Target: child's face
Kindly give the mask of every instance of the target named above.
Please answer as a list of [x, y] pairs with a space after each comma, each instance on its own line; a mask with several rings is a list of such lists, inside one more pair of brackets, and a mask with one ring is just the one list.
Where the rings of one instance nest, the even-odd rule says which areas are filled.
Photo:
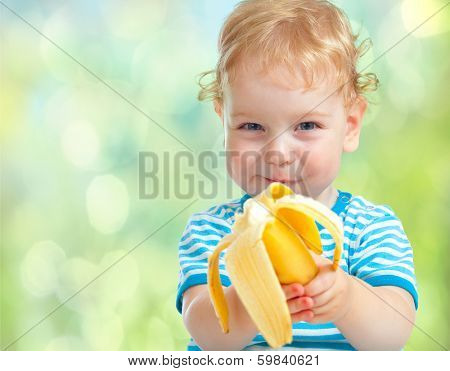
[[306, 91], [304, 81], [299, 81], [296, 86], [289, 86], [287, 73], [279, 69], [272, 76], [259, 74], [252, 69], [244, 70], [240, 68], [230, 86], [224, 90], [224, 106], [215, 105], [224, 126], [228, 173], [237, 184], [249, 194], [256, 195], [266, 188], [269, 183], [275, 181], [283, 181], [297, 193], [319, 199], [328, 189], [338, 174], [342, 152], [352, 152], [358, 147], [361, 122], [366, 106], [366, 101], [362, 100], [346, 112], [341, 94], [333, 93], [336, 88], [334, 84], [324, 82], [315, 89]]

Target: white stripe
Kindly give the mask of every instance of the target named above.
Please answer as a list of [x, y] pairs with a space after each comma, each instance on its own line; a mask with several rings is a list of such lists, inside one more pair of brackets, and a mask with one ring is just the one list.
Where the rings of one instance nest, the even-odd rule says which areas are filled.
[[[412, 250], [410, 249], [407, 251], [402, 252], [391, 247], [379, 247], [377, 246], [372, 249], [367, 249], [359, 251], [354, 253], [352, 257], [352, 260], [358, 260], [361, 258], [365, 258], [378, 254], [386, 253], [400, 258], [412, 253]], [[410, 247], [410, 245], [406, 246], [404, 247]]]
[[370, 237], [361, 244], [359, 245], [359, 249], [364, 249], [368, 248], [375, 243], [374, 241], [379, 239], [387, 235], [393, 235], [397, 237], [402, 239], [402, 241], [399, 241], [393, 237], [387, 237], [376, 243], [377, 244], [385, 243], [386, 242], [390, 242], [403, 247], [410, 246], [409, 240], [407, 239], [405, 234], [392, 230], [388, 230], [370, 236]]
[[356, 227], [356, 225], [349, 225], [345, 224], [344, 227], [344, 233], [345, 231], [351, 234], [355, 234], [361, 231], [362, 231], [365, 226], [365, 224], [362, 229]]
[[[185, 240], [179, 243], [179, 248], [184, 251], [183, 247], [187, 245], [194, 239], [199, 239], [205, 241], [215, 241], [219, 242], [220, 241], [222, 237], [211, 234], [212, 235], [204, 235], [206, 236], [195, 234], [193, 234]], [[196, 246], [194, 245], [198, 244], [202, 242], [197, 242], [192, 246]], [[184, 250], [186, 251], [189, 249]], [[212, 245], [207, 245], [210, 246]]]
[[377, 218], [388, 215], [393, 215], [390, 211], [386, 213], [386, 212], [381, 211], [378, 206], [374, 207], [373, 209], [365, 207], [366, 208], [362, 207], [354, 206], [353, 207], [349, 207], [347, 213], [359, 215], [364, 214], [369, 215], [374, 218]]
[[387, 275], [394, 275], [407, 280], [413, 284], [415, 287], [415, 284], [411, 276], [408, 275], [398, 271], [392, 270], [390, 270], [386, 269], [388, 270], [380, 270], [374, 271], [368, 274], [363, 275], [359, 274], [358, 277], [361, 279], [365, 280], [369, 278]]
[[215, 205], [211, 207], [206, 210], [207, 213], [211, 214], [215, 214], [217, 211], [220, 205]]
[[[386, 269], [394, 267], [401, 267], [409, 270], [412, 271], [412, 264], [407, 264], [408, 261], [412, 262], [412, 259], [408, 258], [405, 258], [400, 261], [395, 260], [391, 260], [378, 257], [377, 257], [370, 261], [371, 263], [384, 264], [385, 266], [386, 267], [378, 268], [368, 268], [371, 270], [375, 269], [384, 271], [384, 269]], [[365, 265], [360, 268], [360, 272], [364, 272]]]
[[403, 229], [400, 222], [396, 219], [391, 219], [386, 221], [380, 222], [376, 222], [369, 225], [364, 229], [364, 234], [366, 234], [380, 228], [391, 227], [396, 227], [400, 229], [400, 230], [404, 230]]
[[[394, 251], [399, 251], [406, 248], [411, 248], [411, 244], [408, 242], [400, 242], [392, 237], [388, 237], [377, 243], [378, 244], [372, 243], [371, 245], [367, 246], [361, 245], [357, 248], [356, 247], [356, 251], [361, 252], [366, 252], [370, 251], [383, 247], [389, 248], [393, 250]], [[384, 245], [385, 243], [391, 243], [398, 247], [398, 249]]]
[[353, 196], [351, 206], [356, 206], [361, 207], [360, 204], [361, 202], [367, 209], [367, 207], [371, 208], [375, 208], [384, 212], [388, 214], [392, 214], [392, 210], [386, 205], [381, 204], [377, 205], [365, 199], [364, 197], [360, 196]]
[[[231, 228], [230, 224], [223, 220], [224, 219], [216, 218], [215, 216], [208, 214], [203, 213], [201, 214], [194, 214], [191, 218], [190, 220], [193, 221], [209, 221], [223, 226], [229, 229]], [[195, 226], [198, 227], [200, 226]]]
[[179, 249], [178, 256], [180, 256], [180, 254], [189, 254], [194, 252], [203, 247], [210, 249], [210, 250], [214, 248], [214, 246], [210, 246], [205, 244], [202, 242], [197, 242], [194, 244], [189, 248], [184, 250], [183, 249]]
[[353, 204], [365, 206], [375, 206], [367, 200], [361, 196], [353, 196], [352, 199], [352, 203], [350, 204], [354, 205]]
[[374, 218], [366, 218], [366, 215], [362, 214], [357, 214], [356, 217], [358, 219], [353, 218], [353, 216], [348, 214], [345, 215], [345, 224], [347, 223], [352, 225], [356, 225], [358, 222], [364, 225], [366, 225], [370, 223], [370, 222], [374, 220]]
[[[356, 235], [365, 229], [365, 225], [360, 229], [361, 228], [356, 228], [356, 226], [354, 225], [349, 225], [345, 224], [344, 227], [344, 233], [346, 232], [350, 234], [351, 235]], [[328, 230], [324, 228], [320, 232], [321, 238], [326, 239], [332, 239], [331, 235]]]
[[[332, 245], [334, 244], [334, 240], [331, 236], [330, 238], [326, 237], [320, 236], [321, 237], [321, 241], [325, 241], [323, 243], [323, 245]], [[326, 241], [331, 241], [329, 242]]]
[[214, 216], [220, 218], [224, 218], [225, 214], [229, 213], [231, 211], [227, 208], [223, 208], [220, 212], [219, 214], [216, 209], [215, 213], [214, 211]]
[[412, 271], [413, 269], [412, 259], [408, 257], [409, 258], [404, 258], [400, 260], [393, 261], [393, 260], [386, 259], [379, 257], [375, 258], [370, 262], [372, 262], [378, 264], [385, 264], [387, 268], [393, 266], [398, 267], [402, 267]]
[[[383, 274], [386, 270], [399, 267], [399, 268], [403, 268], [409, 271], [413, 274], [414, 272], [413, 268], [411, 264], [403, 263], [399, 263], [391, 261], [387, 261], [389, 262], [385, 267], [379, 268], [374, 268], [365, 266], [361, 267], [358, 271], [358, 275], [361, 276], [363, 273], [368, 271], [373, 272], [380, 272], [380, 274]], [[375, 271], [373, 270], [376, 269]]]
[[[183, 234], [183, 236], [187, 234], [188, 233], [195, 233], [199, 231], [212, 230], [222, 234], [223, 234], [227, 233], [219, 229], [208, 222], [202, 225], [198, 225], [190, 224], [185, 230]], [[211, 222], [216, 224], [218, 224], [213, 221]]]
[[211, 210], [217, 211], [217, 209], [221, 207], [228, 208], [233, 208], [231, 209], [238, 207], [240, 204], [240, 198], [224, 203], [213, 206], [206, 210], [209, 212], [213, 211]]
[[317, 328], [319, 329], [299, 329], [293, 328], [293, 336], [313, 336], [315, 335], [319, 336], [334, 335], [341, 334], [341, 333], [337, 328], [323, 329]]
[[[191, 257], [183, 257], [179, 259], [180, 264], [190, 263], [191, 262], [193, 263], [200, 260], [204, 260], [208, 258], [209, 255], [212, 255], [212, 251], [208, 250], [198, 255]], [[221, 256], [220, 257], [221, 259]]]

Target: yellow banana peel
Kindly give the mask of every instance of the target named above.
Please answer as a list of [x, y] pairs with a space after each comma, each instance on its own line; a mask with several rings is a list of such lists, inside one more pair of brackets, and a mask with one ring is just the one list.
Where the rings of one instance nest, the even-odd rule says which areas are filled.
[[239, 297], [255, 325], [272, 348], [278, 348], [292, 341], [292, 323], [285, 295], [280, 285], [297, 282], [304, 285], [311, 281], [318, 273], [318, 268], [309, 251], [322, 255], [322, 246], [319, 232], [315, 222], [316, 220], [328, 230], [335, 242], [335, 247], [332, 267], [336, 271], [341, 256], [343, 237], [343, 228], [341, 219], [327, 207], [314, 199], [294, 193], [288, 186], [278, 182], [273, 182], [260, 194], [247, 200], [241, 213], [236, 215], [231, 233], [222, 238], [208, 260], [208, 289], [215, 312], [224, 333], [229, 333], [228, 307], [219, 275], [219, 255], [226, 249], [225, 259], [226, 269]]

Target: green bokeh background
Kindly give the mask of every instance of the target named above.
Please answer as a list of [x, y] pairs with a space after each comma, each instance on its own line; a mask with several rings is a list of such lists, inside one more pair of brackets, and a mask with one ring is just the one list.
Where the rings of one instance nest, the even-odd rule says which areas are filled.
[[[177, 244], [189, 215], [243, 193], [227, 179], [223, 160], [214, 171], [220, 186], [213, 198], [200, 197], [198, 190], [188, 199], [174, 196], [176, 180], [171, 167], [167, 178], [160, 174], [160, 190], [167, 189], [170, 197], [139, 198], [138, 153], [144, 151], [173, 154], [187, 149], [156, 125], [153, 120], [188, 146], [195, 156], [206, 150], [221, 151], [224, 135], [210, 103], [197, 103], [196, 74], [213, 67], [217, 59], [216, 44], [220, 26], [237, 1], [179, 0], [125, 1], [4, 1], [17, 15], [1, 5], [1, 197], [1, 347], [16, 350], [185, 350], [189, 336], [175, 307], [178, 272]], [[379, 90], [370, 96], [372, 103], [365, 118], [359, 151], [345, 156], [336, 186], [377, 203], [390, 205], [402, 221], [414, 250], [415, 268], [419, 286], [419, 309], [416, 326], [405, 350], [438, 350], [449, 347], [449, 187], [449, 83], [450, 7], [446, 8], [369, 67], [382, 81]], [[362, 69], [442, 6], [444, 1], [335, 1], [348, 14], [355, 31], [362, 29], [361, 38], [371, 37], [374, 45], [359, 64]], [[195, 165], [183, 167], [182, 174], [194, 174], [196, 183], [205, 179]], [[118, 259], [122, 259], [79, 293], [74, 294]], [[166, 225], [162, 225], [184, 208], [188, 207]], [[181, 176], [181, 189], [188, 189]], [[91, 75], [82, 65], [99, 77]]]

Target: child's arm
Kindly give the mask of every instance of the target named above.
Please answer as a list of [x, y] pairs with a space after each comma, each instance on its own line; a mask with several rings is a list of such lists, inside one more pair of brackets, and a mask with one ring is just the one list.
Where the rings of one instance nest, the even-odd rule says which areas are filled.
[[254, 337], [258, 334], [258, 331], [242, 303], [238, 297], [234, 286], [224, 287], [224, 293], [228, 304], [229, 314], [229, 333], [224, 334], [221, 328], [210, 299], [207, 285], [195, 285], [187, 289], [183, 296], [183, 320], [186, 327], [192, 337], [199, 346], [204, 350], [240, 350], [250, 343]]
[[418, 306], [418, 294], [414, 268], [412, 248], [401, 223], [390, 208], [380, 207], [376, 209], [370, 209], [370, 214], [366, 215], [367, 210], [361, 211], [361, 225], [349, 241], [349, 250], [346, 257], [348, 272], [339, 267], [335, 272], [331, 267], [331, 261], [322, 256], [312, 255], [319, 267], [319, 274], [304, 287], [304, 295], [313, 298], [310, 309], [312, 316], [311, 323], [324, 323], [333, 322], [355, 349], [366, 350], [399, 350], [404, 347], [412, 331]]
[[403, 348], [411, 334], [415, 320], [416, 313], [412, 296], [402, 288], [391, 286], [382, 286], [374, 287], [356, 277], [349, 277], [350, 285], [350, 292], [351, 304], [346, 314], [335, 322], [336, 326], [354, 347], [359, 350], [399, 350]]
[[[333, 322], [355, 349], [362, 350], [401, 350], [406, 343], [411, 333], [415, 319], [415, 306], [412, 295], [402, 288], [391, 286], [378, 286], [374, 287], [355, 276], [350, 275], [340, 268], [333, 270], [331, 261], [323, 257], [312, 254], [319, 267], [319, 274], [304, 287], [304, 295], [312, 298], [313, 304], [308, 308], [313, 314], [312, 319], [307, 321], [311, 323], [324, 323]], [[303, 311], [296, 315], [306, 314], [307, 310]]]

